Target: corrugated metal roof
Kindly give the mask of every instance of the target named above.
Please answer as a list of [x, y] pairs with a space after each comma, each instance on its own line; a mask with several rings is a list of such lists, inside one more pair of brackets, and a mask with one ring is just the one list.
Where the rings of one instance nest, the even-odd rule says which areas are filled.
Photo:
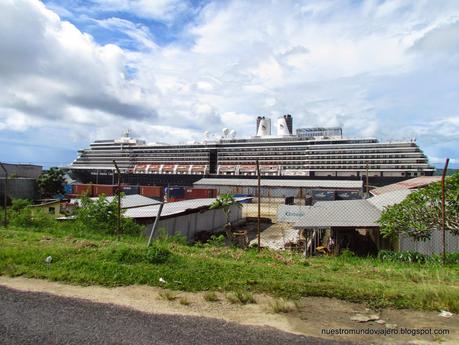
[[411, 189], [407, 190], [398, 190], [390, 192], [384, 193], [384, 194], [372, 197], [366, 200], [377, 208], [382, 211], [385, 207], [400, 203], [401, 202], [410, 194], [415, 191]]
[[410, 179], [396, 183], [388, 185], [378, 188], [371, 190], [370, 193], [374, 195], [380, 195], [385, 193], [394, 191], [399, 190], [403, 190], [421, 188], [426, 186], [432, 183], [441, 181], [441, 176], [422, 176]]
[[299, 220], [294, 225], [295, 228], [317, 228], [340, 227], [353, 227], [357, 228], [374, 227], [380, 226], [377, 222], [384, 207], [399, 203], [405, 199], [412, 191], [410, 190], [403, 190], [401, 191], [396, 191], [379, 196], [376, 196], [369, 199], [355, 200], [331, 201], [326, 201], [318, 202], [305, 210], [305, 216]]
[[379, 218], [381, 212], [374, 206], [365, 200], [345, 200], [343, 201], [328, 201], [318, 202], [313, 206], [304, 211], [306, 215], [294, 224], [294, 228], [317, 228], [340, 227], [359, 227], [363, 228], [368, 227], [378, 227], [377, 221]]
[[[125, 195], [121, 200], [121, 208], [125, 209], [141, 207], [154, 204], [160, 204], [157, 200], [143, 196], [138, 194], [133, 194], [135, 195]], [[110, 202], [117, 196], [107, 196], [106, 199], [109, 203]], [[80, 199], [73, 199], [72, 202], [76, 202], [80, 203]], [[99, 198], [97, 197], [93, 197], [89, 199], [96, 201]]]
[[[363, 188], [363, 181], [357, 180], [302, 180], [280, 179], [261, 179], [261, 186], [276, 187], [293, 187], [316, 188], [332, 188], [355, 189]], [[257, 186], [257, 179], [219, 178], [203, 178], [193, 184], [196, 186], [202, 185], [211, 186], [218, 186], [222, 185], [231, 186], [244, 186], [253, 187]]]
[[[181, 214], [187, 211], [193, 210], [197, 210], [201, 208], [207, 208], [217, 199], [213, 198], [207, 198], [203, 199], [195, 199], [173, 202], [165, 203], [161, 215], [161, 217]], [[124, 215], [131, 218], [155, 218], [158, 212], [159, 204], [156, 205], [127, 209]], [[237, 201], [243, 201], [241, 200], [252, 199], [250, 198], [236, 198]]]

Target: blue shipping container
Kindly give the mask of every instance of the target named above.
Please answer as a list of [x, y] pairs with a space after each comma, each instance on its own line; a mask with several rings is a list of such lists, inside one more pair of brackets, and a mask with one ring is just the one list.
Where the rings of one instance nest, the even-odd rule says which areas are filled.
[[128, 186], [122, 186], [122, 192], [126, 193], [124, 194], [126, 195], [130, 195], [139, 194], [139, 186], [130, 185]]
[[73, 185], [69, 184], [65, 184], [64, 187], [65, 194], [73, 194]]
[[185, 188], [183, 187], [169, 187], [168, 192], [169, 197], [178, 198], [184, 197], [185, 195]]

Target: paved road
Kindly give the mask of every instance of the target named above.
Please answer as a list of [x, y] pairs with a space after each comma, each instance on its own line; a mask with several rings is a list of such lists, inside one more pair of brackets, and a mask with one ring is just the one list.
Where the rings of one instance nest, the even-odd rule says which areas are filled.
[[350, 344], [342, 342], [338, 343], [295, 335], [264, 327], [249, 327], [210, 318], [183, 316], [153, 315], [111, 305], [93, 303], [76, 299], [66, 298], [40, 293], [28, 293], [0, 287], [0, 344], [16, 345], [67, 344], [98, 344], [136, 345], [151, 344], [159, 345], [188, 344], [208, 345], [253, 344], [273, 345], [286, 344], [290, 345], [301, 344], [319, 345], [330, 344]]

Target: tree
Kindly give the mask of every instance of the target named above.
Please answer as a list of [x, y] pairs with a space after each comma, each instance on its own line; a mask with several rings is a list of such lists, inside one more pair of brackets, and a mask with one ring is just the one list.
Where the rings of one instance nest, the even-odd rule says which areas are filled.
[[[398, 204], [389, 207], [384, 210], [379, 220], [381, 231], [384, 237], [395, 237], [403, 233], [407, 234], [417, 240], [424, 240], [429, 239], [433, 230], [442, 230], [441, 194], [441, 183], [437, 182], [410, 194], [405, 200]], [[456, 235], [459, 235], [459, 171], [452, 176], [447, 177], [445, 181], [445, 229]]]
[[241, 203], [235, 200], [233, 196], [230, 194], [224, 194], [220, 196], [210, 205], [209, 209], [222, 209], [225, 215], [225, 227], [231, 227], [230, 218], [231, 210], [231, 206], [235, 205], [239, 207], [242, 207]]
[[51, 167], [48, 171], [44, 172], [39, 176], [38, 180], [38, 184], [41, 190], [41, 194], [46, 197], [51, 197], [56, 194], [60, 194], [64, 193], [64, 188], [65, 180], [64, 176], [65, 174], [63, 170], [56, 167]]
[[[76, 213], [76, 226], [85, 231], [93, 231], [111, 234], [116, 234], [118, 215], [118, 198], [113, 198], [110, 202], [104, 195], [100, 195], [95, 201], [86, 196], [81, 199], [81, 206]], [[132, 219], [124, 217], [122, 212], [121, 215], [121, 231], [125, 234], [140, 234], [142, 227], [136, 224]]]

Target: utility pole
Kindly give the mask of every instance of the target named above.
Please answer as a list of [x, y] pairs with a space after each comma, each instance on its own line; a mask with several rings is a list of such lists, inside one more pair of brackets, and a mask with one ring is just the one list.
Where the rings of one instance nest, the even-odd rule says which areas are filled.
[[449, 162], [449, 158], [447, 158], [445, 164], [442, 174], [441, 184], [442, 196], [441, 202], [442, 220], [442, 247], [443, 265], [447, 264], [446, 263], [446, 236], [445, 231], [446, 233], [445, 224], [445, 179], [448, 167]]
[[4, 227], [6, 228], [8, 224], [7, 217], [7, 200], [8, 182], [8, 172], [6, 168], [4, 167], [3, 163], [0, 162], [0, 166], [4, 172], [5, 174], [5, 183], [4, 196], [4, 200], [3, 204], [4, 208]]
[[117, 218], [117, 233], [118, 237], [120, 236], [121, 232], [121, 174], [119, 169], [115, 160], [113, 160], [113, 163], [115, 167], [118, 176], [117, 177], [117, 197], [118, 201]]
[[258, 252], [260, 252], [261, 248], [261, 232], [260, 227], [261, 207], [261, 181], [260, 174], [259, 161], [257, 158], [256, 162], [257, 178], [257, 195], [258, 205], [257, 226], [257, 234], [258, 248]]

